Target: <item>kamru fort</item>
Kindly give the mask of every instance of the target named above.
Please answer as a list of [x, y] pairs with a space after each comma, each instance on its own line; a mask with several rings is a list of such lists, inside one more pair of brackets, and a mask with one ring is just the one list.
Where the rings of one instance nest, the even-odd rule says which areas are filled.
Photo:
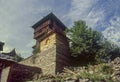
[[[50, 13], [35, 24], [31, 27], [34, 29], [34, 38], [36, 41], [36, 43], [34, 47], [32, 48], [38, 48], [40, 52], [36, 54], [34, 54], [29, 57], [25, 59], [20, 62], [16, 62], [14, 57], [16, 54], [15, 49], [9, 53], [0, 53], [0, 82], [23, 82], [24, 80], [31, 79], [31, 81], [34, 77], [38, 78], [40, 74], [47, 74], [56, 75], [57, 73], [61, 73], [64, 67], [69, 66], [71, 66], [70, 65], [69, 40], [66, 36], [64, 30], [65, 32], [66, 26], [52, 13]], [[4, 43], [2, 42], [0, 42], [0, 49], [2, 52]]]

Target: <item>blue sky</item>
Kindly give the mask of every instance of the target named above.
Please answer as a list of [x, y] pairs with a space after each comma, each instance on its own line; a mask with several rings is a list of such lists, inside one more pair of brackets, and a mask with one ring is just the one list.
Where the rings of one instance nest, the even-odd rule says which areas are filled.
[[120, 4], [120, 0], [0, 0], [0, 41], [1, 41], [5, 42], [4, 51], [7, 52], [11, 51], [14, 48], [16, 48], [17, 52], [22, 54], [23, 57], [27, 57], [31, 55], [32, 49], [31, 47], [35, 44], [35, 40], [33, 38], [33, 30], [31, 27], [32, 25], [51, 12], [53, 12], [67, 27], [71, 27], [72, 26], [74, 21], [78, 20], [82, 20], [86, 21], [87, 25], [90, 27], [103, 33], [103, 35], [111, 41], [115, 43], [120, 46]]

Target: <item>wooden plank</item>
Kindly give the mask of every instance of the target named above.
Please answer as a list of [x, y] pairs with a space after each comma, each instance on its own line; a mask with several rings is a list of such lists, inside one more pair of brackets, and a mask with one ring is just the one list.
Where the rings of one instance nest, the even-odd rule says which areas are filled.
[[48, 20], [42, 24], [33, 31], [36, 32], [44, 28], [45, 27], [49, 26], [51, 24], [51, 20]]

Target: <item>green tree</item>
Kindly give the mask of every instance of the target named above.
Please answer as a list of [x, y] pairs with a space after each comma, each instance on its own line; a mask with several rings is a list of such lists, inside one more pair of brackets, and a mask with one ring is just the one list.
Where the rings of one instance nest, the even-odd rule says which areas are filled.
[[109, 59], [112, 60], [117, 57], [120, 57], [120, 47], [117, 45], [107, 40], [104, 40], [104, 44], [102, 48], [104, 50], [104, 54], [103, 57], [108, 59], [109, 61]]
[[32, 52], [34, 54], [36, 54], [40, 52], [40, 51], [39, 47], [35, 47]]
[[19, 62], [23, 60], [25, 58], [21, 57], [21, 54], [16, 54], [15, 59], [18, 63]]
[[71, 45], [70, 43], [71, 55], [74, 56], [83, 55], [86, 57], [84, 58], [89, 58], [93, 60], [95, 60], [95, 58], [99, 58], [97, 56], [101, 57], [99, 56], [101, 55], [97, 55], [96, 52], [98, 52], [101, 48], [102, 47], [101, 44], [102, 46], [103, 37], [101, 33], [91, 29], [92, 28], [88, 28], [88, 27], [84, 21], [79, 21], [81, 20], [74, 22], [74, 24], [72, 28], [66, 30], [66, 33], [69, 38], [70, 38], [71, 42], [70, 41]]

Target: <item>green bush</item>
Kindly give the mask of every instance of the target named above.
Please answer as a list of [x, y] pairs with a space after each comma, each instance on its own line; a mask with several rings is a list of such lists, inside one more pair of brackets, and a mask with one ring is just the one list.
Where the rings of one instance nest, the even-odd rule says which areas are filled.
[[39, 47], [36, 47], [34, 48], [32, 53], [35, 54], [39, 53], [40, 51]]
[[104, 64], [100, 67], [100, 71], [103, 73], [108, 74], [112, 74], [113, 70], [109, 65]]
[[95, 82], [100, 81], [104, 79], [104, 76], [97, 74], [99, 73], [94, 73], [92, 74], [88, 72], [85, 71], [81, 73], [81, 77], [84, 78], [89, 79], [93, 82]]

